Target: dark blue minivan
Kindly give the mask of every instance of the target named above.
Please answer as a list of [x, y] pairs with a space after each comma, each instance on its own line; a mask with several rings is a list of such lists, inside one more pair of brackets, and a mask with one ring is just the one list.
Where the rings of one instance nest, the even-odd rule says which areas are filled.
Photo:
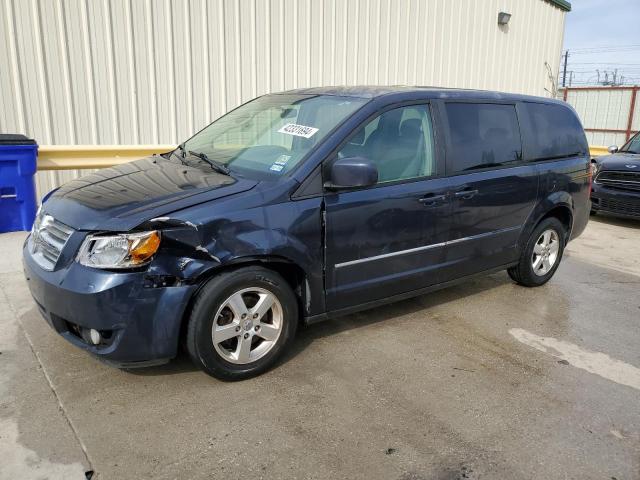
[[125, 368], [161, 363], [175, 357], [182, 342], [196, 364], [211, 375], [225, 379], [245, 378], [265, 371], [292, 342], [299, 322], [310, 323], [421, 294], [477, 275], [506, 269], [513, 280], [527, 287], [546, 283], [558, 268], [566, 242], [583, 232], [590, 213], [591, 168], [587, 140], [575, 112], [565, 103], [543, 98], [470, 90], [398, 87], [328, 87], [303, 89], [262, 96], [228, 113], [170, 152], [104, 170], [73, 181], [47, 195], [23, 250], [25, 274], [33, 297], [48, 323], [68, 341], [111, 363]]

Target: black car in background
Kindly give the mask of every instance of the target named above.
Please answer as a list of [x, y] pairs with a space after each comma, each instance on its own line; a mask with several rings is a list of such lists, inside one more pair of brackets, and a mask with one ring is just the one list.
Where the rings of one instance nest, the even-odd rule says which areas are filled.
[[605, 213], [619, 216], [640, 218], [640, 132], [634, 136], [620, 149], [616, 146], [609, 147], [610, 155], [597, 158], [593, 163], [594, 181], [591, 194], [592, 208], [592, 213]]

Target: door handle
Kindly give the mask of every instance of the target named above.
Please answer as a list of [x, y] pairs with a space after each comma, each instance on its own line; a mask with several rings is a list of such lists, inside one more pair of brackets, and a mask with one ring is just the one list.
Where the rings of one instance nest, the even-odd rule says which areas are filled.
[[446, 200], [446, 195], [440, 195], [428, 194], [418, 199], [418, 202], [422, 203], [425, 206], [433, 206], [437, 205], [445, 200]]
[[465, 190], [467, 189], [460, 191], [454, 193], [454, 197], [457, 198], [466, 199], [470, 199], [476, 195], [477, 193], [478, 195], [478, 191], [477, 189], [471, 190]]

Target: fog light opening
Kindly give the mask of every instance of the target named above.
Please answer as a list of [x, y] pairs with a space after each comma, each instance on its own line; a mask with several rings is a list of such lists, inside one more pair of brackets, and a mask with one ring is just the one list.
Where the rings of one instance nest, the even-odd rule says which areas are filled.
[[90, 329], [89, 335], [90, 337], [91, 343], [94, 345], [98, 345], [101, 343], [102, 339], [100, 332], [94, 329]]

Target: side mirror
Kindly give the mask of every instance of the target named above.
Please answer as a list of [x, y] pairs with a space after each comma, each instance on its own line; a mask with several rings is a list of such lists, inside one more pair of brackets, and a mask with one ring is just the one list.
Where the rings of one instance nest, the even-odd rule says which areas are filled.
[[611, 154], [616, 154], [614, 153], [618, 152], [619, 148], [617, 145], [613, 145], [608, 147], [608, 152]]
[[330, 180], [324, 184], [326, 189], [333, 190], [372, 186], [378, 182], [378, 171], [375, 165], [369, 159], [362, 157], [350, 157], [346, 158], [339, 158], [332, 164], [330, 174]]

